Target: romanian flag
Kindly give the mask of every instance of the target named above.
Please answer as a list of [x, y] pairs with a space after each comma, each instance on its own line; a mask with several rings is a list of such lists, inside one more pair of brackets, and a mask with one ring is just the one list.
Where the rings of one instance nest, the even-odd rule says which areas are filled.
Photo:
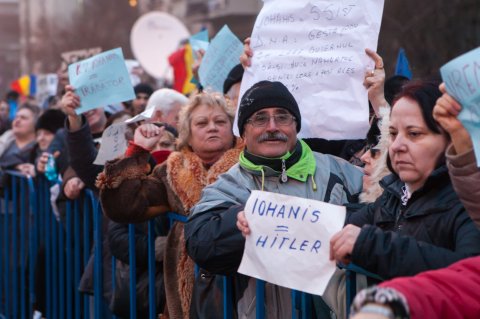
[[36, 93], [36, 76], [34, 75], [25, 75], [10, 83], [10, 88], [18, 93], [23, 96], [34, 96]]
[[193, 54], [192, 49], [190, 44], [185, 44], [184, 46], [170, 55], [168, 59], [170, 64], [173, 68], [174, 76], [174, 81], [173, 88], [179, 92], [184, 94], [188, 94], [192, 92], [196, 87], [191, 81], [193, 76], [192, 70], [192, 66], [194, 62]]

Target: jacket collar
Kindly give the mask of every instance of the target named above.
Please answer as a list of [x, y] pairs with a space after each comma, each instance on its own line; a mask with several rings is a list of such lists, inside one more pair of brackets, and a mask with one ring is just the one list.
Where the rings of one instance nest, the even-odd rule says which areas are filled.
[[285, 161], [286, 175], [289, 177], [306, 183], [307, 178], [314, 175], [316, 168], [316, 162], [312, 151], [308, 145], [303, 140], [299, 139], [293, 153], [288, 153], [280, 158], [274, 158], [272, 159], [255, 156], [251, 154], [246, 155], [246, 149], [241, 153], [239, 163], [241, 167], [253, 173], [269, 176], [279, 176], [282, 172], [282, 161]]
[[[412, 194], [407, 204], [407, 209], [405, 212], [405, 217], [425, 215], [430, 213], [432, 211], [440, 211], [443, 206], [451, 206], [450, 199], [459, 199], [453, 190], [450, 195], [440, 196], [439, 192], [432, 193], [432, 190], [440, 190], [451, 184], [448, 170], [446, 165], [442, 165], [433, 171], [427, 179], [423, 186]], [[400, 200], [403, 193], [401, 188], [405, 185], [396, 174], [390, 174], [382, 179], [380, 182], [385, 191], [392, 194]], [[416, 201], [422, 198], [423, 200]]]
[[[424, 185], [419, 189], [412, 194], [421, 193], [431, 189], [433, 187], [438, 187], [445, 184], [450, 183], [450, 179], [448, 174], [448, 170], [446, 165], [442, 165], [433, 171], [427, 179]], [[386, 190], [398, 195], [402, 196], [402, 187], [406, 184], [400, 180], [398, 175], [394, 174], [391, 174], [386, 176], [380, 181], [380, 185]]]

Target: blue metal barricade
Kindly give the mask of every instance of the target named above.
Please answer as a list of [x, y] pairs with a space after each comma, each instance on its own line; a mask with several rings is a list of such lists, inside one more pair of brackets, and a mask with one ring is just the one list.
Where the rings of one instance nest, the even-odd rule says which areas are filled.
[[33, 261], [28, 254], [36, 252], [34, 233], [32, 229], [34, 225], [33, 214], [31, 207], [34, 201], [32, 194], [33, 183], [31, 178], [27, 178], [15, 171], [8, 175], [9, 181], [4, 182], [3, 193], [3, 203], [0, 217], [2, 221], [2, 228], [0, 264], [1, 273], [0, 280], [0, 313], [8, 318], [27, 318], [33, 306], [34, 295], [32, 292], [33, 285], [32, 276]]
[[[96, 318], [102, 318], [102, 311], [105, 306], [102, 296], [102, 274], [101, 246], [103, 232], [101, 228], [102, 213], [92, 192], [88, 190], [76, 201], [67, 201], [65, 213], [62, 217], [55, 213], [50, 202], [50, 187], [54, 185], [41, 177], [34, 180], [14, 171], [7, 171], [8, 181], [4, 186], [2, 200], [0, 207], [0, 245], [1, 249], [0, 260], [0, 317], [11, 318], [31, 318], [35, 305], [39, 307], [35, 284], [35, 280], [44, 280], [44, 285], [41, 295], [45, 303], [43, 316], [49, 318], [90, 318], [90, 298], [78, 291], [81, 275], [90, 257], [92, 239], [95, 235], [95, 244], [94, 251], [96, 255], [93, 275], [95, 288], [94, 311]], [[92, 221], [94, 230], [92, 233]]]
[[[50, 188], [52, 184], [42, 177], [35, 181], [16, 172], [9, 172], [11, 183], [3, 189], [3, 201], [0, 207], [0, 248], [2, 252], [0, 256], [0, 317], [11, 318], [24, 318], [31, 317], [37, 301], [35, 290], [36, 264], [37, 254], [42, 253], [45, 257], [43, 263], [44, 272], [45, 318], [104, 318], [105, 302], [103, 298], [103, 225], [101, 208], [92, 191], [86, 190], [76, 201], [67, 201], [64, 216], [52, 208], [50, 200]], [[154, 319], [162, 309], [156, 309], [155, 241], [154, 220], [148, 222], [149, 319]], [[135, 231], [133, 225], [129, 225], [129, 249], [130, 275], [130, 318], [136, 318], [136, 272]], [[306, 293], [292, 290], [292, 318], [312, 318], [312, 296]], [[233, 278], [224, 277], [223, 293], [224, 311], [224, 318], [232, 318], [234, 310], [233, 297]], [[82, 274], [89, 261], [93, 250], [93, 298], [78, 289]], [[355, 292], [355, 274], [359, 272], [375, 278], [374, 274], [367, 273], [354, 265], [350, 265], [347, 269], [347, 313]], [[256, 280], [256, 317], [260, 319], [265, 318], [265, 281]], [[170, 224], [177, 222], [185, 223], [188, 217], [168, 212]], [[115, 283], [115, 260], [112, 258], [112, 290]]]

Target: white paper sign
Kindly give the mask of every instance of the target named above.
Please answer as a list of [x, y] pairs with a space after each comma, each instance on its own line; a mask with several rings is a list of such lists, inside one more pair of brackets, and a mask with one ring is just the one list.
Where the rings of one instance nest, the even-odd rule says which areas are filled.
[[51, 96], [55, 96], [57, 92], [58, 80], [58, 75], [53, 73], [43, 74], [37, 75], [36, 84], [37, 86], [36, 99], [43, 108], [47, 100]]
[[259, 191], [253, 191], [245, 206], [245, 213], [252, 233], [247, 236], [244, 253], [238, 272], [256, 278], [285, 287], [318, 295], [322, 295], [336, 267], [335, 261], [329, 261], [329, 242], [331, 237], [343, 228], [346, 212], [345, 207], [302, 198]]
[[[302, 128], [299, 136], [304, 138], [347, 139], [357, 139], [364, 138], [368, 129], [368, 101], [367, 92], [363, 85], [365, 71], [373, 69], [373, 62], [365, 53], [365, 48], [376, 50], [383, 9], [383, 0], [295, 0], [264, 0], [264, 5], [256, 20], [251, 39], [251, 47], [253, 51], [252, 66], [246, 69], [241, 85], [240, 96], [254, 84], [262, 80], [277, 81], [284, 83], [297, 100], [302, 114]], [[237, 125], [234, 124], [235, 133], [238, 134]]]
[[125, 133], [127, 128], [127, 124], [123, 123], [117, 123], [110, 126], [103, 132], [101, 139], [100, 149], [94, 162], [94, 164], [99, 165], [104, 165], [106, 161], [111, 160], [123, 155], [126, 150], [128, 145], [127, 141], [125, 137]]

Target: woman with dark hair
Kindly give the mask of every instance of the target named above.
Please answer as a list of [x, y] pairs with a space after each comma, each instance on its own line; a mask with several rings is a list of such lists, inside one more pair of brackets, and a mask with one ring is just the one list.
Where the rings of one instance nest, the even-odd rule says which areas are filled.
[[453, 188], [447, 170], [444, 153], [449, 142], [449, 135], [433, 120], [432, 111], [436, 101], [441, 95], [437, 83], [419, 81], [407, 84], [396, 98], [391, 111], [389, 129], [391, 142], [389, 149], [387, 161], [392, 174], [385, 177], [381, 182], [384, 192], [375, 202], [348, 216], [345, 228], [334, 236], [330, 241], [331, 258], [346, 264], [351, 262], [385, 279], [401, 276], [409, 276], [427, 270], [445, 267], [461, 259], [480, 254], [480, 232], [468, 215]]
[[[396, 318], [480, 318], [480, 266], [480, 257], [477, 256], [460, 261], [446, 268], [425, 272], [413, 277], [404, 277], [386, 281], [379, 285], [364, 290], [356, 296], [351, 309], [355, 319], [372, 318], [368, 310], [372, 307], [384, 307], [385, 318], [395, 317]], [[477, 166], [471, 136], [457, 117], [462, 107], [455, 99], [446, 92], [445, 84], [441, 84], [440, 89], [444, 94], [438, 99], [432, 115], [448, 133], [452, 141], [446, 152], [447, 164], [452, 183], [467, 211], [478, 227], [480, 226], [480, 204], [478, 200], [480, 192], [480, 170]]]

